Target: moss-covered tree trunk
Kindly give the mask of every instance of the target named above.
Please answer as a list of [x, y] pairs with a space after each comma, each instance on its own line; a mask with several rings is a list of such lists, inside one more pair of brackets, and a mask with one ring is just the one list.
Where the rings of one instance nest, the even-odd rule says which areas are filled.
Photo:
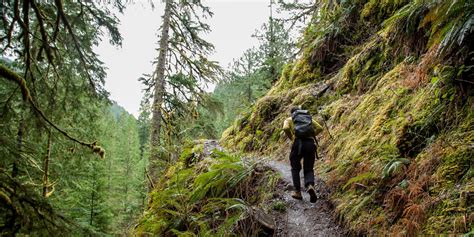
[[159, 153], [160, 139], [161, 119], [162, 115], [161, 108], [164, 100], [165, 86], [165, 74], [166, 56], [168, 49], [169, 30], [170, 26], [171, 8], [171, 0], [166, 0], [165, 10], [163, 18], [163, 22], [161, 35], [159, 47], [159, 52], [158, 61], [154, 75], [155, 76], [153, 80], [155, 83], [154, 94], [154, 98], [152, 108], [151, 135], [151, 145], [149, 169], [150, 175], [154, 183], [156, 181], [156, 177], [160, 155]]

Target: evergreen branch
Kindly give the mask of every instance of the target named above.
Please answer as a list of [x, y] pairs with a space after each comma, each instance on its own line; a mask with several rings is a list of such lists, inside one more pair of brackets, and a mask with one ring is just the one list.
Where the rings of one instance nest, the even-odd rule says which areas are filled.
[[[182, 94], [186, 101], [191, 101], [191, 99], [186, 95], [189, 94], [182, 90], [182, 85], [177, 85], [170, 81], [168, 81], [168, 84], [172, 86], [173, 90], [177, 90]], [[176, 94], [177, 96], [177, 93], [173, 93]]]
[[[8, 108], [8, 105], [14, 96], [16, 94], [19, 87], [16, 87], [8, 98], [4, 103], [3, 109], [3, 113], [6, 113]], [[3, 114], [0, 114], [0, 118], [1, 116]]]
[[31, 56], [30, 50], [29, 31], [29, 0], [24, 0], [23, 3], [23, 30], [23, 41], [26, 58], [25, 65], [25, 72], [24, 77], [26, 78], [28, 72], [30, 68]]
[[85, 57], [81, 49], [80, 44], [64, 12], [61, 0], [55, 0], [55, 3], [58, 10], [58, 13], [62, 20], [64, 25], [71, 36], [73, 40], [74, 44], [75, 47], [79, 55], [80, 60], [83, 65], [85, 72], [88, 78], [90, 84], [93, 90], [93, 92], [96, 92], [95, 84], [94, 83], [88, 69], [87, 70], [87, 65]]
[[66, 132], [60, 128], [47, 118], [45, 114], [42, 111], [35, 103], [26, 84], [26, 81], [20, 76], [3, 65], [0, 64], [0, 76], [19, 85], [23, 96], [23, 100], [27, 101], [32, 107], [40, 116], [44, 121], [64, 136], [69, 139], [83, 146], [90, 148], [93, 152], [98, 154], [101, 158], [105, 158], [105, 150], [101, 147], [96, 145], [96, 142], [91, 143], [87, 143], [79, 140], [70, 135]]
[[34, 0], [31, 0], [31, 5], [34, 11], [37, 18], [42, 40], [42, 48], [44, 48], [46, 52], [46, 55], [50, 64], [51, 64], [54, 66], [53, 58], [49, 44], [48, 36], [46, 31], [44, 27], [44, 23], [42, 15], [40, 10], [36, 4]]
[[60, 23], [61, 19], [60, 10], [61, 9], [57, 8], [56, 13], [56, 19], [54, 24], [54, 28], [53, 32], [52, 41], [55, 42], [58, 36], [59, 32]]
[[12, 19], [12, 21], [7, 30], [8, 22], [8, 21], [6, 17], [5, 10], [7, 8], [4, 4], [4, 1], [2, 0], [2, 18], [4, 29], [5, 27], [6, 35], [1, 39], [2, 41], [5, 39], [7, 40], [7, 44], [3, 50], [2, 49], [2, 53], [7, 49], [10, 47], [11, 43], [12, 34], [15, 22], [18, 20], [18, 12], [16, 7], [15, 9], [15, 6], [18, 7], [18, 0], [15, 0], [14, 5], [14, 10], [13, 8], [14, 13]]
[[[99, 26], [105, 26], [105, 27], [108, 31], [112, 39], [110, 41], [111, 43], [121, 45], [122, 37], [119, 32], [117, 28], [115, 28], [113, 24], [116, 24], [116, 20], [109, 16], [101, 12], [97, 12], [88, 5], [84, 5], [86, 9], [93, 17], [97, 22]], [[90, 2], [94, 8], [96, 8], [95, 4], [92, 1]], [[112, 20], [112, 23], [108, 22]]]
[[8, 25], [8, 21], [5, 13], [5, 9], [8, 7], [5, 5], [5, 0], [2, 0], [0, 4], [1, 4], [0, 7], [1, 5], [1, 10], [2, 20], [3, 26], [7, 26]]
[[314, 14], [318, 8], [318, 6], [317, 2], [310, 4], [287, 3], [286, 4], [283, 0], [279, 0], [278, 3], [280, 4], [281, 8], [285, 10], [293, 13], [291, 17], [282, 20], [285, 22], [290, 22], [289, 30], [290, 29], [292, 29], [296, 24], [296, 23], [301, 21], [308, 16]]

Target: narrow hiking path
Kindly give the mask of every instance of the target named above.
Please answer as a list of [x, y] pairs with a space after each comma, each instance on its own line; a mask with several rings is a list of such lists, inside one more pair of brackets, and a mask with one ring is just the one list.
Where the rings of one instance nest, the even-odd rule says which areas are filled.
[[[290, 195], [292, 187], [291, 168], [288, 162], [274, 160], [266, 158], [257, 160], [270, 167], [277, 172], [281, 174], [282, 181], [280, 184], [281, 192], [277, 193], [275, 201], [284, 201], [286, 209], [284, 212], [273, 211], [272, 215], [275, 222], [275, 236], [303, 237], [312, 236], [343, 236], [346, 231], [334, 222], [334, 211], [330, 201], [328, 200], [329, 192], [327, 186], [319, 177], [315, 176], [315, 186], [318, 195], [318, 199], [316, 203], [310, 203], [308, 194], [303, 191], [303, 200], [299, 200], [293, 199]], [[216, 140], [209, 140], [204, 142], [203, 154], [208, 155], [215, 149], [223, 150]]]
[[[333, 215], [334, 211], [330, 202], [328, 199], [329, 193], [328, 189], [325, 184], [320, 178], [316, 176], [315, 185], [319, 199], [314, 203], [309, 203], [309, 195], [305, 192], [303, 192], [303, 200], [297, 200], [292, 198], [290, 194], [292, 186], [291, 169], [289, 163], [280, 161], [269, 160], [265, 163], [281, 174], [285, 187], [281, 195], [282, 201], [286, 202], [286, 212], [276, 216], [277, 227], [276, 236], [289, 236], [294, 237], [305, 236], [344, 236], [345, 231], [338, 225], [334, 221]], [[304, 183], [302, 179], [302, 184]]]

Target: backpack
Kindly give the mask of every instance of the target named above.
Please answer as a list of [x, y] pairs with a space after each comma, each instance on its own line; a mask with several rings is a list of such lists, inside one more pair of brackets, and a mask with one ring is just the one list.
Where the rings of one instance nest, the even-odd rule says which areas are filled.
[[297, 110], [292, 114], [292, 118], [294, 125], [294, 130], [296, 138], [310, 138], [314, 137], [315, 133], [312, 123], [312, 117], [308, 112], [307, 110]]

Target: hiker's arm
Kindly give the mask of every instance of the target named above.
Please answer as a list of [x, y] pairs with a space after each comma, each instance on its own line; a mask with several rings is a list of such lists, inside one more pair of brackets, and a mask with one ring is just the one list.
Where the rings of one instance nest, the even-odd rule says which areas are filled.
[[315, 133], [315, 135], [317, 135], [321, 132], [323, 131], [323, 127], [314, 119], [313, 118], [312, 122]]
[[291, 127], [291, 119], [286, 119], [284, 122], [283, 126], [283, 130], [286, 135], [290, 140], [294, 140], [294, 139]]

